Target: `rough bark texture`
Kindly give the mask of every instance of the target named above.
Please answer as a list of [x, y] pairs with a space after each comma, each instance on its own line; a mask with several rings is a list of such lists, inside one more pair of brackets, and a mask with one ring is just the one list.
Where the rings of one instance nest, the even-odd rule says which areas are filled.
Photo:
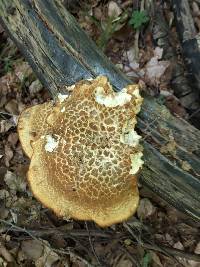
[[[130, 82], [96, 47], [94, 43], [90, 40], [80, 28], [74, 19], [59, 2], [50, 0], [0, 0], [0, 14], [2, 23], [7, 30], [14, 41], [31, 65], [39, 78], [52, 94], [54, 98], [58, 92], [62, 92], [65, 85], [70, 85], [76, 81], [85, 78], [94, 77], [100, 74], [107, 75], [117, 91]], [[154, 99], [146, 97], [144, 103], [142, 111], [139, 116], [138, 128], [142, 133], [144, 137], [144, 156], [145, 164], [141, 173], [140, 182], [155, 192], [169, 203], [194, 219], [200, 220], [200, 197], [199, 193], [200, 187], [200, 132], [185, 121], [171, 115], [169, 111], [162, 105]]]
[[[154, 3], [155, 8], [156, 12], [155, 12], [153, 36], [154, 40], [159, 46], [163, 48], [164, 59], [170, 60], [173, 64], [173, 69], [172, 74], [171, 85], [175, 95], [178, 97], [183, 107], [192, 112], [197, 109], [200, 109], [199, 92], [195, 89], [190, 80], [186, 78], [184, 64], [178, 58], [176, 50], [173, 46], [171, 41], [173, 38], [173, 36], [170, 36], [170, 29], [165, 16], [164, 11], [164, 7], [159, 3]], [[190, 15], [189, 23], [191, 20], [191, 23], [187, 27], [187, 29], [192, 22], [191, 30], [190, 33], [195, 31], [192, 19]], [[199, 119], [199, 116], [196, 116], [196, 119]], [[178, 32], [180, 29], [178, 26]]]
[[[189, 4], [188, 0], [172, 0], [175, 17], [176, 26], [178, 33], [186, 66], [187, 66], [188, 75], [188, 79], [189, 79], [193, 88], [194, 93], [198, 92], [198, 97], [200, 94], [200, 34], [197, 34], [194, 23], [191, 13]], [[193, 108], [195, 111], [195, 106]]]

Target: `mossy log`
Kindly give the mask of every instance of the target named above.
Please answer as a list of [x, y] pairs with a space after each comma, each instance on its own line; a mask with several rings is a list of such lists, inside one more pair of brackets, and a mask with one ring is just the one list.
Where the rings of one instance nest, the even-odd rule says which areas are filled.
[[[86, 78], [94, 77], [98, 75], [107, 75], [116, 90], [120, 90], [127, 84], [132, 82], [114, 66], [102, 53], [84, 32], [73, 17], [62, 5], [58, 0], [0, 0], [0, 10], [1, 22], [13, 40], [30, 64], [40, 80], [51, 93], [54, 98], [59, 92], [63, 92], [66, 85], [70, 85], [81, 79]], [[145, 164], [141, 172], [140, 179], [140, 183], [148, 187], [163, 199], [192, 218], [198, 221], [200, 220], [200, 149], [200, 131], [185, 121], [170, 114], [166, 107], [155, 98], [145, 97], [143, 107], [138, 119], [138, 129], [143, 136], [144, 152], [144, 156]]]

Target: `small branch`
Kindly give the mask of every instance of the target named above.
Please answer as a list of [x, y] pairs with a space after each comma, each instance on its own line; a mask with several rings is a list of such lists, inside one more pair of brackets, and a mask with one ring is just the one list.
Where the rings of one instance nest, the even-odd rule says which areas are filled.
[[97, 262], [99, 265], [99, 266], [103, 266], [102, 263], [101, 263], [99, 258], [97, 254], [96, 253], [93, 243], [91, 239], [91, 236], [90, 231], [88, 227], [88, 224], [85, 220], [85, 224], [88, 235], [90, 246], [95, 257]]
[[[133, 238], [132, 243], [135, 245], [145, 247], [143, 248], [148, 249], [160, 252], [166, 254], [167, 252], [167, 256], [171, 256], [171, 255], [184, 258], [191, 260], [198, 261], [200, 262], [200, 255], [195, 254], [193, 253], [189, 253], [179, 250], [175, 248], [171, 248], [166, 246], [154, 244], [153, 245], [148, 243], [147, 242], [147, 241], [142, 239], [142, 233], [140, 233], [140, 237], [137, 236], [139, 235], [134, 234], [130, 226], [126, 223], [124, 225]], [[64, 237], [77, 236], [87, 237], [88, 239], [88, 232], [84, 230], [71, 230], [68, 232], [61, 232], [58, 228], [54, 229], [37, 230], [27, 229], [1, 219], [0, 218], [0, 223], [2, 223], [12, 228], [6, 230], [9, 231], [23, 232], [25, 233], [32, 238], [38, 241], [39, 239], [36, 237], [41, 237], [45, 235], [49, 235], [53, 234], [60, 235]], [[118, 240], [120, 243], [125, 237], [127, 240], [127, 234], [117, 234], [111, 230], [110, 233], [105, 233], [101, 231], [94, 230], [90, 230], [90, 235], [96, 237], [100, 237], [104, 238], [108, 240]], [[145, 225], [141, 225], [146, 229], [147, 228]]]
[[138, 267], [142, 267], [141, 266], [137, 259], [135, 259], [133, 255], [131, 255], [133, 254], [129, 252], [128, 249], [124, 248], [126, 247], [121, 246], [119, 249], [128, 255], [128, 256], [134, 265], [134, 266]]
[[[163, 245], [151, 244], [147, 243], [147, 241], [145, 240], [141, 242], [142, 236], [141, 237], [141, 238], [136, 235], [128, 224], [127, 223], [123, 225], [125, 226], [125, 227], [131, 235], [136, 241], [132, 241], [133, 243], [134, 244], [138, 246], [138, 245], [143, 247], [143, 248], [155, 251], [160, 252], [164, 254], [169, 257], [174, 256], [183, 258], [200, 262], [200, 255], [199, 255], [192, 253], [188, 253], [181, 250], [175, 248], [171, 248]], [[175, 260], [177, 261], [176, 257]]]

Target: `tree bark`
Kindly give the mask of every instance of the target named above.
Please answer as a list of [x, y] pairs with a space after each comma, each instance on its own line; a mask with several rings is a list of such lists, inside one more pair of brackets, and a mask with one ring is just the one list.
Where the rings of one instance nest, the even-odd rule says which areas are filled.
[[[182, 49], [183, 56], [187, 70], [187, 76], [190, 83], [191, 88], [193, 88], [193, 93], [197, 96], [199, 101], [200, 91], [200, 34], [196, 30], [193, 19], [190, 9], [189, 2], [188, 0], [172, 0], [176, 26], [178, 34]], [[200, 106], [191, 105], [191, 109], [195, 110]]]
[[[187, 109], [187, 111], [194, 112], [194, 110], [200, 109], [199, 92], [192, 84], [191, 82], [185, 74], [185, 67], [183, 63], [178, 58], [176, 50], [173, 46], [171, 42], [173, 38], [170, 34], [170, 28], [167, 22], [164, 14], [164, 10], [163, 6], [159, 3], [154, 4], [156, 11], [154, 15], [155, 16], [154, 21], [153, 36], [154, 40], [159, 46], [163, 48], [163, 53], [164, 59], [169, 60], [173, 63], [173, 67], [171, 81], [171, 85], [175, 95], [178, 97], [183, 107]], [[189, 25], [192, 24], [190, 33], [196, 31], [193, 24], [192, 18], [189, 18], [190, 24], [185, 22], [186, 26], [188, 24], [187, 28], [189, 28]], [[198, 114], [195, 114], [198, 120], [199, 118]], [[180, 27], [176, 28], [179, 32]]]
[[[1, 22], [34, 70], [38, 77], [54, 97], [60, 92], [63, 92], [66, 85], [70, 85], [81, 79], [93, 77], [100, 75], [107, 75], [116, 90], [121, 90], [125, 85], [133, 83], [111, 63], [81, 29], [75, 20], [57, 0], [0, 0], [0, 10]], [[192, 218], [199, 221], [200, 217], [200, 182], [199, 178], [200, 174], [200, 132], [195, 128], [183, 120], [172, 116], [168, 110], [156, 100], [149, 97], [145, 97], [143, 107], [138, 119], [138, 129], [143, 136], [144, 152], [144, 156], [145, 164], [141, 172], [140, 178], [140, 182], [149, 188], [169, 203]]]

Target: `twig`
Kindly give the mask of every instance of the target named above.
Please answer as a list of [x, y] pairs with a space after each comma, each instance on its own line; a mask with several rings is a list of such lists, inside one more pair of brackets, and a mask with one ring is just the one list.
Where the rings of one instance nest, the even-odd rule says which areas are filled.
[[[160, 252], [170, 257], [173, 256], [179, 257], [183, 258], [200, 262], [200, 255], [199, 255], [192, 253], [185, 252], [181, 250], [175, 248], [171, 248], [163, 245], [152, 244], [148, 244], [148, 243], [144, 241], [140, 242], [140, 240], [136, 234], [132, 231], [131, 227], [129, 227], [126, 223], [126, 227], [125, 227], [136, 241], [133, 241], [132, 239], [133, 244], [142, 246], [143, 248], [155, 251]], [[176, 257], [175, 260], [177, 260]], [[139, 243], [138, 241], [139, 239]]]
[[[90, 264], [87, 260], [83, 258], [79, 255], [76, 253], [71, 251], [69, 247], [68, 250], [69, 251], [65, 251], [60, 249], [53, 248], [42, 240], [37, 238], [31, 233], [26, 229], [13, 224], [5, 220], [1, 219], [0, 218], [0, 223], [2, 223], [7, 225], [21, 232], [23, 232], [30, 236], [33, 239], [41, 243], [45, 246], [49, 247], [52, 251], [63, 254], [69, 255], [78, 259], [88, 266], [89, 267], [95, 267], [94, 265]], [[54, 228], [54, 232], [55, 234], [55, 230]]]
[[[87, 232], [84, 230], [75, 230], [65, 231], [58, 228], [54, 229], [54, 228], [52, 229], [37, 229], [39, 230], [28, 229], [27, 231], [33, 235], [38, 236], [36, 237], [41, 237], [45, 235], [55, 234], [56, 232], [56, 235], [60, 235], [64, 237], [74, 236], [83, 237], [88, 237], [88, 232]], [[103, 233], [96, 230], [90, 230], [90, 235], [92, 236], [104, 238], [111, 238], [112, 234], [110, 233]], [[11, 231], [24, 232], [24, 228], [20, 228], [22, 229], [9, 229], [9, 231]]]
[[157, 244], [155, 248], [151, 245], [149, 245], [145, 243], [145, 247], [151, 250], [156, 250], [154, 251], [162, 252], [163, 254], [163, 250], [172, 255], [176, 257], [184, 258], [190, 260], [192, 260], [200, 262], [200, 256], [196, 254], [192, 253], [185, 252], [181, 250], [175, 248], [171, 248], [166, 246], [161, 245], [163, 246], [158, 245], [160, 246], [157, 246]]
[[128, 231], [137, 242], [137, 244], [140, 244], [138, 245], [143, 246], [143, 242], [142, 242], [141, 238], [136, 235], [131, 228], [125, 221], [123, 224], [123, 225], [126, 230], [128, 230]]
[[124, 252], [128, 255], [130, 259], [136, 267], [140, 267], [141, 266], [137, 259], [135, 259], [131, 253], [125, 248], [121, 246], [120, 249], [120, 250]]
[[95, 249], [92, 242], [90, 232], [88, 226], [88, 224], [85, 220], [86, 231], [87, 229], [88, 234], [89, 242], [93, 253], [100, 267], [101, 265], [102, 267], [102, 265], [97, 254], [96, 253]]
[[[192, 253], [185, 252], [175, 248], [171, 248], [163, 245], [159, 245], [149, 244], [145, 241], [141, 241], [136, 234], [132, 231], [131, 227], [127, 225], [127, 223], [124, 223], [124, 226], [128, 231], [134, 238], [132, 241], [133, 244], [138, 246], [139, 245], [145, 248], [146, 249], [157, 251], [163, 253], [168, 253], [173, 255], [179, 257], [200, 262], [200, 255], [199, 255]], [[72, 230], [68, 233], [55, 229], [39, 230], [30, 230], [13, 224], [9, 222], [2, 219], [0, 219], [0, 223], [6, 224], [7, 225], [13, 228], [9, 230], [11, 231], [24, 232], [32, 238], [38, 241], [39, 240], [40, 241], [36, 236], [36, 235], [41, 236], [47, 234], [55, 234], [55, 230], [57, 235], [58, 234], [59, 234], [63, 236], [68, 235], [68, 236], [72, 235], [77, 236], [87, 236], [88, 238], [88, 233], [84, 231], [78, 230]], [[121, 241], [123, 237], [124, 238], [127, 238], [127, 234], [119, 235], [113, 235], [112, 233], [108, 234], [109, 233], [104, 233], [94, 230], [90, 230], [90, 236], [96, 236], [105, 238], [114, 239]], [[125, 227], [126, 224], [128, 227]]]
[[39, 241], [38, 240], [38, 239], [27, 230], [26, 229], [13, 224], [14, 223], [11, 223], [5, 220], [1, 219], [0, 218], [0, 223], [6, 224], [7, 225], [14, 229], [25, 232], [25, 233], [35, 240]]
[[82, 257], [78, 254], [74, 252], [72, 252], [68, 247], [68, 251], [67, 251], [60, 249], [51, 248], [53, 251], [58, 253], [66, 255], [70, 255], [70, 256], [80, 260], [81, 261], [88, 267], [97, 267], [95, 266], [89, 262], [84, 258]]

